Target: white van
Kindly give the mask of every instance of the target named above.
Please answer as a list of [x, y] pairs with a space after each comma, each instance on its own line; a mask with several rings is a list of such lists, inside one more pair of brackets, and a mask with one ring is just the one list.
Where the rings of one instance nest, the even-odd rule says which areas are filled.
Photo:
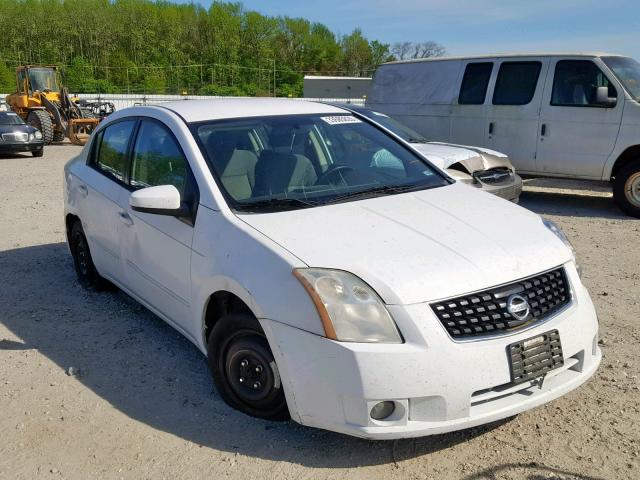
[[614, 198], [619, 207], [630, 215], [640, 217], [640, 63], [628, 57], [598, 53], [560, 54], [554, 53], [445, 58], [392, 62], [382, 65], [375, 74], [367, 106], [392, 116], [433, 140], [482, 146], [507, 153], [519, 173], [527, 175], [614, 181]]

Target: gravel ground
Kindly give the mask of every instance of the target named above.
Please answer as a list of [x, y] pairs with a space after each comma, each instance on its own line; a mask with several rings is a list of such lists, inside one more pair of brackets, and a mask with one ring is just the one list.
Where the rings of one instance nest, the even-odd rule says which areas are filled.
[[640, 477], [640, 328], [640, 298], [639, 245], [640, 221], [625, 217], [613, 206], [609, 190], [595, 183], [529, 180], [520, 204], [559, 223], [574, 243], [599, 315], [604, 359], [600, 369], [590, 383], [558, 400], [508, 421], [466, 431], [406, 441], [371, 442], [287, 423], [273, 423], [249, 418], [228, 408], [214, 391], [203, 356], [192, 345], [162, 321], [120, 292], [88, 293], [78, 287], [64, 240], [61, 189], [63, 163], [79, 150], [77, 146], [49, 146], [43, 158], [0, 156], [0, 479], [222, 478], [371, 479], [457, 478], [472, 479], [611, 479]]

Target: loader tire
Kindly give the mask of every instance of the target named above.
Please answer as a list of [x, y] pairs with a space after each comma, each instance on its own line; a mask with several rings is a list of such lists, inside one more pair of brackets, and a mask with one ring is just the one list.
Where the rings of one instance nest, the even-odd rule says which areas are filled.
[[66, 137], [66, 135], [64, 131], [56, 130], [54, 130], [53, 135], [53, 142], [63, 142]]
[[37, 129], [41, 132], [43, 136], [43, 140], [45, 144], [50, 144], [54, 139], [53, 124], [50, 115], [46, 111], [42, 110], [32, 110], [27, 117], [27, 123]]

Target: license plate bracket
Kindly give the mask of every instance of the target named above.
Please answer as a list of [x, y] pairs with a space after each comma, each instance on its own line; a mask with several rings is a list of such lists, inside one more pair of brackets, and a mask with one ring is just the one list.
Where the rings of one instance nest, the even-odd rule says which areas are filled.
[[511, 344], [507, 346], [507, 353], [511, 374], [511, 384], [515, 385], [527, 382], [544, 376], [549, 372], [563, 365], [564, 361], [559, 333], [558, 330], [552, 330], [542, 334]]

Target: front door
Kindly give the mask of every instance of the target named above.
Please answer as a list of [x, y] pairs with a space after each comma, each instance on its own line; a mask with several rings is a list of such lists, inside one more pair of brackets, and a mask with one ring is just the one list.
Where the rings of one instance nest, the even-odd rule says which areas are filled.
[[[554, 59], [551, 63], [550, 70], [554, 74], [548, 76], [542, 105], [537, 157], [540, 173], [564, 175], [597, 179], [601, 178], [604, 164], [615, 146], [624, 107], [624, 96], [622, 88], [612, 81], [592, 59], [583, 58], [570, 59]], [[608, 105], [596, 104], [596, 89], [603, 86], [608, 87], [610, 98], [616, 98], [616, 102]]]
[[[193, 234], [193, 222], [175, 217], [132, 211], [127, 201], [123, 206], [122, 216], [123, 230], [122, 239], [126, 285], [134, 293], [174, 323], [178, 329], [184, 332], [191, 307], [191, 249]], [[132, 150], [129, 182], [132, 189], [163, 185], [175, 185], [184, 200], [197, 203], [197, 188], [182, 150], [168, 127], [156, 120], [142, 119]]]
[[529, 57], [517, 61], [505, 59], [500, 61], [494, 83], [491, 99], [491, 103], [488, 107], [486, 130], [488, 147], [508, 155], [516, 169], [523, 172], [533, 172], [537, 171], [536, 162], [536, 154], [539, 119], [539, 112], [548, 64], [548, 60], [541, 57]]

